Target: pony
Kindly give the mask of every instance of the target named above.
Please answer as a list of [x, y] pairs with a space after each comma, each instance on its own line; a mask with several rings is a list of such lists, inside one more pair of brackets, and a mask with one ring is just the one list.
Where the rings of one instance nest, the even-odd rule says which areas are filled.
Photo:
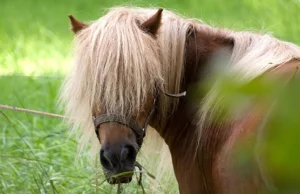
[[[300, 48], [292, 43], [281, 41], [270, 35], [250, 32], [239, 32], [213, 27], [195, 19], [189, 19], [167, 10], [132, 7], [114, 7], [109, 10], [106, 15], [91, 23], [84, 23], [69, 15], [72, 30], [75, 34], [74, 47], [74, 65], [62, 86], [61, 99], [65, 104], [73, 131], [80, 129], [81, 147], [92, 141], [92, 145], [102, 144], [99, 152], [101, 164], [110, 184], [131, 182], [132, 173], [114, 177], [118, 173], [133, 172], [137, 154], [143, 144], [148, 124], [154, 128], [169, 147], [174, 171], [179, 187], [179, 192], [183, 194], [206, 193], [258, 193], [272, 189], [272, 182], [262, 171], [258, 163], [247, 175], [232, 169], [233, 151], [242, 142], [257, 134], [265, 112], [248, 109], [241, 115], [222, 115], [217, 123], [213, 118], [220, 113], [218, 87], [214, 85], [207, 91], [199, 91], [198, 86], [207, 79], [213, 79], [210, 75], [215, 59], [221, 60], [222, 64], [227, 64], [226, 70], [245, 83], [265, 74], [291, 74], [300, 64]], [[224, 54], [226, 59], [217, 57]]]

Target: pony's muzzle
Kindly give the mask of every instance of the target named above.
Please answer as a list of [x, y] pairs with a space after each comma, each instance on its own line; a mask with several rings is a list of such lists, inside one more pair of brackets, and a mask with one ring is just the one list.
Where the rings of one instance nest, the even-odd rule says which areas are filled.
[[129, 183], [132, 179], [137, 152], [136, 148], [132, 145], [128, 143], [126, 144], [118, 144], [112, 145], [104, 144], [101, 149], [100, 152], [100, 161], [102, 165], [105, 172], [106, 176], [107, 179], [110, 184], [125, 183]]

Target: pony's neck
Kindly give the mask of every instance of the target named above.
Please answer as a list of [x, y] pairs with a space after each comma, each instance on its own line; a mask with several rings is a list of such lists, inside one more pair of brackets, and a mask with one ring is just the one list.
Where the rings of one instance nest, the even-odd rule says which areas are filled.
[[[215, 153], [204, 153], [204, 151], [208, 151], [217, 152], [219, 145], [214, 145], [210, 150], [199, 148], [198, 145], [198, 133], [197, 122], [193, 121], [197, 117], [197, 113], [201, 99], [204, 95], [197, 89], [197, 83], [201, 82], [205, 75], [205, 71], [212, 56], [221, 49], [232, 49], [233, 45], [233, 41], [228, 37], [211, 28], [208, 29], [200, 27], [188, 35], [186, 43], [185, 68], [182, 86], [182, 91], [187, 91], [187, 96], [180, 99], [177, 111], [167, 120], [165, 128], [156, 128], [170, 148], [174, 168], [176, 177], [179, 184], [179, 188], [181, 193], [209, 193], [211, 186], [211, 163]], [[203, 158], [204, 154], [208, 154], [207, 157]], [[212, 128], [206, 131], [214, 131]], [[190, 180], [195, 180], [194, 183]]]

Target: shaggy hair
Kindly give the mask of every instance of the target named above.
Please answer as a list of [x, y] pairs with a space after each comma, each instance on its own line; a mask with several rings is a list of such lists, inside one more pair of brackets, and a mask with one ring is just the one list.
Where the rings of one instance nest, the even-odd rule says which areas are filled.
[[184, 62], [184, 51], [186, 34], [191, 22], [184, 19], [168, 11], [164, 11], [162, 19], [162, 24], [159, 30], [157, 39], [141, 30], [140, 25], [155, 13], [157, 9], [125, 8], [112, 8], [105, 16], [93, 22], [86, 28], [80, 31], [76, 36], [74, 44], [75, 65], [66, 79], [61, 90], [61, 102], [66, 104], [66, 114], [73, 119], [69, 120], [74, 132], [81, 128], [81, 144], [82, 148], [93, 138], [97, 142], [92, 121], [92, 114], [107, 113], [113, 113], [128, 117], [137, 116], [143, 111], [143, 107], [149, 96], [153, 95], [154, 88], [157, 88], [159, 93], [158, 117], [163, 124], [168, 114], [176, 109], [176, 100], [166, 97], [161, 91], [165, 90], [172, 93], [178, 93], [180, 88], [182, 78]]
[[[216, 29], [196, 20], [188, 20], [169, 11], [164, 11], [162, 15], [162, 23], [156, 38], [144, 32], [139, 25], [153, 15], [158, 10], [152, 9], [118, 7], [110, 10], [106, 15], [95, 21], [76, 35], [74, 48], [75, 64], [72, 70], [66, 79], [61, 92], [61, 101], [66, 103], [66, 114], [72, 118], [70, 122], [74, 131], [81, 129], [81, 146], [85, 145], [92, 138], [96, 140], [92, 118], [92, 114], [107, 113], [115, 113], [126, 116], [137, 116], [144, 111], [143, 107], [149, 96], [153, 95], [154, 87], [158, 88], [159, 96], [158, 118], [163, 122], [172, 111], [176, 110], [176, 100], [165, 97], [161, 90], [165, 90], [172, 93], [178, 93], [181, 85], [184, 69], [185, 45], [187, 32], [190, 27], [207, 32], [221, 33], [233, 39], [234, 46], [228, 71], [232, 72], [244, 81], [249, 81], [270, 69], [291, 60], [300, 57], [300, 48], [292, 44], [278, 40], [269, 35], [262, 35], [246, 32], [233, 32], [229, 30]], [[217, 100], [217, 87], [212, 87], [200, 106], [198, 122], [200, 138], [204, 122], [209, 119], [211, 112], [219, 108], [211, 103]]]

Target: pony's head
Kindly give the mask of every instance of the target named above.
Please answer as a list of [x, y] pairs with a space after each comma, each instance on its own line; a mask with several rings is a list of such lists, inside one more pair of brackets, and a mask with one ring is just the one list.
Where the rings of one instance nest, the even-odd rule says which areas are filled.
[[[97, 138], [102, 146], [100, 150], [100, 161], [111, 183], [130, 182], [136, 159], [137, 154], [142, 145], [148, 123], [160, 125], [176, 105], [176, 101], [166, 97], [162, 91], [167, 90], [173, 93], [178, 93], [180, 88], [185, 39], [185, 34], [189, 25], [178, 20], [176, 15], [168, 12], [168, 23], [165, 28], [175, 28], [164, 30], [169, 33], [159, 33], [163, 22], [161, 10], [126, 8], [115, 8], [98, 20], [89, 24], [85, 24], [69, 15], [73, 31], [75, 35], [75, 65], [65, 82], [62, 91], [62, 98], [66, 105], [66, 112], [71, 118], [73, 129], [82, 128], [81, 136], [83, 141]], [[176, 46], [170, 43], [176, 41]], [[113, 175], [124, 174], [117, 177]]]

